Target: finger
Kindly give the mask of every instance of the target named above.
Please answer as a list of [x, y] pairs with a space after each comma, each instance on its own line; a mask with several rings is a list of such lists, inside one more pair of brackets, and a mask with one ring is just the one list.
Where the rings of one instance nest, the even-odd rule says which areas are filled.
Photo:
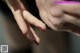
[[40, 42], [40, 39], [39, 38], [35, 32], [30, 25], [28, 28], [27, 38], [31, 41], [37, 44], [37, 46]]
[[78, 26], [80, 25], [80, 20], [76, 18], [73, 16], [66, 14], [64, 14], [64, 15], [58, 18], [59, 17], [54, 17], [50, 15], [49, 14], [49, 19], [54, 26], [59, 30], [61, 30], [64, 23], [67, 22], [71, 23], [75, 25], [79, 25]]
[[76, 25], [69, 23], [65, 23], [63, 27], [65, 27], [66, 31], [70, 32], [76, 35], [80, 36], [80, 27]]
[[26, 34], [28, 30], [27, 27], [27, 25], [24, 20], [22, 16], [21, 17], [21, 13], [20, 10], [15, 10], [17, 11], [12, 11], [14, 15], [14, 17], [17, 23], [23, 34]]
[[80, 19], [77, 18], [73, 16], [67, 14], [63, 14], [65, 15], [62, 17], [66, 23], [67, 22], [77, 25], [80, 25]]
[[63, 2], [59, 2], [56, 4], [59, 4], [60, 8], [65, 12], [73, 14], [77, 14], [80, 15], [80, 2], [74, 2], [70, 1], [72, 2], [68, 1], [70, 2], [64, 1]]
[[47, 23], [47, 26], [56, 31], [58, 31], [58, 30], [49, 20], [49, 15], [48, 17], [49, 13], [48, 13], [44, 10], [40, 10], [40, 14], [41, 18], [44, 22], [46, 25]]
[[45, 30], [46, 26], [45, 25], [42, 21], [39, 20], [28, 12], [29, 11], [24, 10], [23, 13], [23, 15], [24, 19], [25, 19], [31, 24], [35, 26], [41, 28], [39, 29]]
[[[18, 3], [17, 7], [14, 6], [14, 2], [10, 2], [6, 0], [6, 2], [12, 12], [17, 23], [19, 27], [23, 34], [27, 33], [27, 27], [25, 22], [21, 15], [21, 14], [20, 10], [22, 9], [17, 9], [21, 7], [19, 5], [18, 7], [19, 3]], [[17, 2], [16, 0], [14, 1]], [[17, 4], [17, 3], [16, 2], [16, 4]]]

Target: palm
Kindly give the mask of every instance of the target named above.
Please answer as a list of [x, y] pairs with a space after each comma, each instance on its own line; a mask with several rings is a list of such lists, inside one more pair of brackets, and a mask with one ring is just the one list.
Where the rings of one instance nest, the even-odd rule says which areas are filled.
[[[58, 3], [64, 1], [62, 0], [36, 0], [37, 7], [38, 7], [41, 18], [47, 25], [49, 27], [54, 30], [60, 31], [59, 30], [59, 29], [64, 28], [66, 29], [66, 31], [74, 32], [75, 33], [80, 33], [75, 31], [80, 31], [80, 30], [77, 30], [75, 26], [74, 25], [74, 24], [78, 24], [79, 26], [80, 22], [78, 18], [77, 19], [77, 14], [79, 18], [80, 16], [80, 3], [79, 2], [75, 4], [76, 3], [72, 4], [74, 3], [70, 4], [72, 3], [67, 4], [63, 3]], [[67, 26], [70, 26], [68, 27], [64, 27], [64, 25], [68, 22]], [[76, 16], [74, 16], [75, 13]], [[70, 25], [70, 23], [71, 23], [71, 24]]]

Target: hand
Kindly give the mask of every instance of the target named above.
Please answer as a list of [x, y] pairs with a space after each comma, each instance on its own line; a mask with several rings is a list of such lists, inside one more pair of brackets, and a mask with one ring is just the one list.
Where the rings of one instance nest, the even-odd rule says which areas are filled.
[[25, 9], [25, 6], [24, 6], [22, 1], [18, 0], [6, 0], [7, 5], [8, 5], [12, 12], [17, 23], [20, 29], [24, 35], [27, 35], [27, 38], [32, 41], [36, 43], [37, 44], [39, 44], [40, 40], [39, 38], [31, 26], [31, 24], [41, 29], [41, 30], [45, 30], [46, 26], [45, 25], [42, 21], [39, 20], [30, 13], [29, 11]]
[[[66, 31], [71, 32], [75, 34], [80, 36], [80, 2], [70, 1], [63, 1], [61, 2], [55, 3], [59, 5], [59, 6], [65, 14], [63, 16], [65, 22], [69, 22], [67, 23], [65, 23], [63, 27], [66, 28]], [[71, 23], [72, 23], [72, 24], [71, 25]]]
[[[62, 29], [63, 28], [65, 28], [65, 31], [74, 32], [74, 33], [78, 33], [80, 34], [79, 32], [80, 30], [79, 28], [78, 30], [79, 26], [77, 29], [76, 23], [78, 26], [80, 23], [80, 19], [76, 17], [78, 16], [79, 18], [80, 16], [80, 3], [78, 2], [70, 2], [62, 0], [36, 0], [36, 3], [39, 10], [40, 15], [42, 19], [45, 23], [46, 25], [47, 23], [47, 27], [48, 26], [52, 29], [58, 31]], [[67, 3], [69, 4], [64, 4]], [[76, 16], [74, 16], [75, 14]]]

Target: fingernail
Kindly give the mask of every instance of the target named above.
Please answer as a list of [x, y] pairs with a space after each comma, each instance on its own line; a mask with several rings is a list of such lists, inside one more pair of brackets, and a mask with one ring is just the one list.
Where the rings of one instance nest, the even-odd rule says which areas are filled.
[[41, 27], [42, 26], [37, 26], [40, 30], [45, 31], [45, 28]]
[[38, 43], [35, 39], [33, 42], [37, 45], [39, 45], [39, 41]]

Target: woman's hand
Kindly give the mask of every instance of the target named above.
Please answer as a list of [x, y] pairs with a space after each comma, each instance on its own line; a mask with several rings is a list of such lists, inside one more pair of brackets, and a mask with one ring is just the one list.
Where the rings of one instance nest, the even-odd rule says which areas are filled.
[[27, 10], [25, 8], [25, 6], [24, 6], [22, 1], [20, 0], [6, 0], [7, 5], [8, 5], [12, 12], [17, 23], [19, 27], [23, 34], [27, 36], [28, 39], [36, 43], [37, 44], [39, 44], [40, 40], [39, 38], [31, 26], [31, 24], [41, 29], [41, 30], [45, 30], [46, 26], [45, 25], [42, 21], [39, 20], [35, 17]]
[[45, 23], [46, 25], [47, 23], [47, 27], [48, 26], [52, 29], [58, 31], [62, 29], [63, 28], [66, 30], [64, 31], [74, 32], [75, 33], [79, 33], [80, 34], [79, 30], [80, 32], [80, 29], [78, 29], [79, 27], [75, 26], [80, 24], [80, 18], [79, 20], [80, 14], [80, 3], [78, 2], [67, 1], [61, 0], [36, 0], [37, 7], [38, 7], [41, 18]]

